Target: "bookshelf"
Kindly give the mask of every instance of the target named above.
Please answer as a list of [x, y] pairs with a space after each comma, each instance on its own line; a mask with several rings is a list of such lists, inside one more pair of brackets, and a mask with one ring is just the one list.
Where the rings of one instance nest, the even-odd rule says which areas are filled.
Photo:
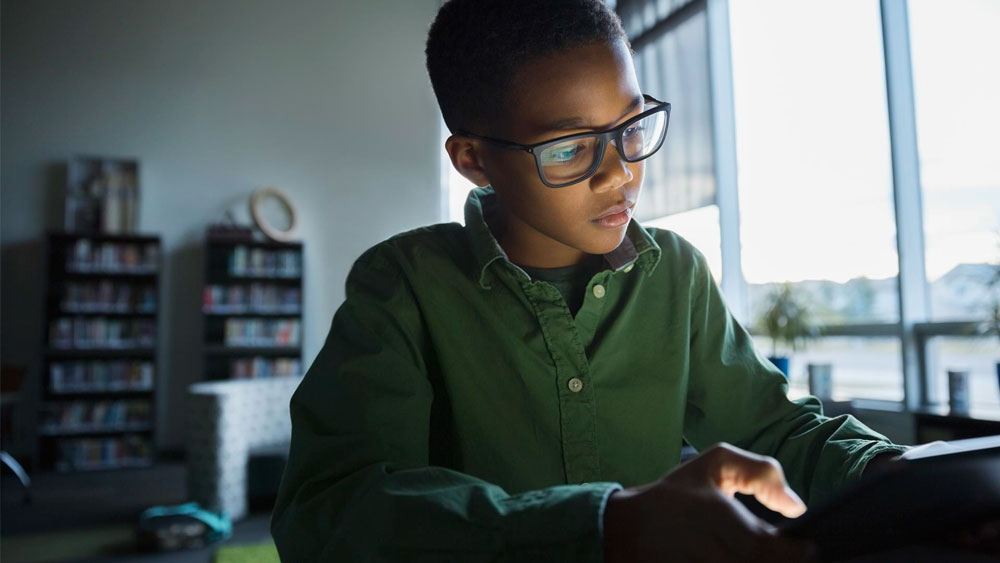
[[243, 237], [209, 234], [206, 239], [205, 279], [203, 289], [202, 309], [204, 321], [204, 380], [249, 379], [300, 375], [302, 363], [301, 343], [303, 248], [302, 243], [262, 241]]
[[42, 468], [63, 471], [101, 470], [152, 465], [154, 457], [155, 395], [157, 380], [157, 333], [161, 244], [158, 236], [48, 232], [45, 244], [46, 279], [42, 374], [42, 396], [37, 433], [39, 441], [39, 462]]

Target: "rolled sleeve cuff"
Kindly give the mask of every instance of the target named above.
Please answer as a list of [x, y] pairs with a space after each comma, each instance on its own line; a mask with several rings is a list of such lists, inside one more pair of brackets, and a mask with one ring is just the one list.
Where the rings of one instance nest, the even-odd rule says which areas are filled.
[[880, 454], [889, 452], [899, 454], [905, 453], [909, 448], [908, 446], [894, 444], [883, 442], [870, 442], [861, 447], [865, 449], [861, 454], [856, 456], [852, 463], [848, 467], [842, 487], [853, 484], [860, 481], [870, 461]]
[[604, 516], [608, 500], [615, 491], [623, 490], [623, 485], [616, 483], [611, 483], [605, 492], [600, 502], [598, 512], [598, 536], [603, 546], [604, 528]]

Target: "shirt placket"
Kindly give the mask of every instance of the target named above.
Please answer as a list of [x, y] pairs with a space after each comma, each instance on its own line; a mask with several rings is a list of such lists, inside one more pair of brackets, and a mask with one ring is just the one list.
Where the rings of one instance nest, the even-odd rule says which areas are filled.
[[556, 370], [556, 392], [558, 396], [563, 460], [567, 483], [581, 483], [601, 480], [596, 428], [596, 401], [584, 345], [593, 337], [607, 288], [594, 292], [594, 288], [607, 278], [602, 272], [591, 281], [581, 309], [574, 320], [557, 289], [550, 284], [523, 281], [522, 287], [535, 310], [547, 348]]

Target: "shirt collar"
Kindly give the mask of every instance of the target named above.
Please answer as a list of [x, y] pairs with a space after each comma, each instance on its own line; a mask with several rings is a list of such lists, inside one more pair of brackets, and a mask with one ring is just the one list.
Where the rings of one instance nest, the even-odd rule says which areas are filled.
[[[486, 218], [491, 216], [496, 210], [496, 194], [491, 185], [471, 189], [465, 203], [465, 227], [475, 260], [474, 278], [483, 289], [490, 289], [486, 282], [487, 271], [492, 263], [498, 260], [505, 262], [523, 273], [521, 269], [512, 263], [489, 229]], [[604, 255], [607, 263], [613, 270], [618, 271], [636, 262], [648, 276], [652, 274], [660, 258], [661, 250], [659, 246], [649, 233], [633, 219], [627, 226], [626, 235], [618, 247]]]

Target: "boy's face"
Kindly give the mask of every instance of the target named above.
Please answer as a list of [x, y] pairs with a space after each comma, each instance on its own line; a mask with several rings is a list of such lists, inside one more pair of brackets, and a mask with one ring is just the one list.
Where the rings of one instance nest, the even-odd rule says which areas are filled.
[[[589, 254], [604, 254], [616, 248], [624, 237], [628, 222], [616, 227], [603, 226], [594, 221], [610, 207], [620, 204], [634, 206], [638, 200], [645, 163], [625, 163], [609, 142], [600, 168], [592, 177], [570, 186], [552, 189], [541, 182], [532, 155], [524, 151], [503, 149], [468, 138], [463, 141], [476, 156], [458, 160], [450, 145], [449, 150], [458, 169], [479, 186], [489, 182], [498, 194], [500, 216], [494, 234], [513, 262], [532, 267], [557, 267], [578, 263]], [[573, 47], [542, 59], [528, 62], [518, 70], [508, 94], [507, 112], [494, 130], [476, 133], [528, 145], [575, 133], [607, 130], [642, 112], [642, 98], [629, 51], [622, 42], [613, 45], [597, 44]], [[471, 169], [462, 170], [461, 162], [470, 163]], [[632, 208], [626, 212], [631, 220]]]

